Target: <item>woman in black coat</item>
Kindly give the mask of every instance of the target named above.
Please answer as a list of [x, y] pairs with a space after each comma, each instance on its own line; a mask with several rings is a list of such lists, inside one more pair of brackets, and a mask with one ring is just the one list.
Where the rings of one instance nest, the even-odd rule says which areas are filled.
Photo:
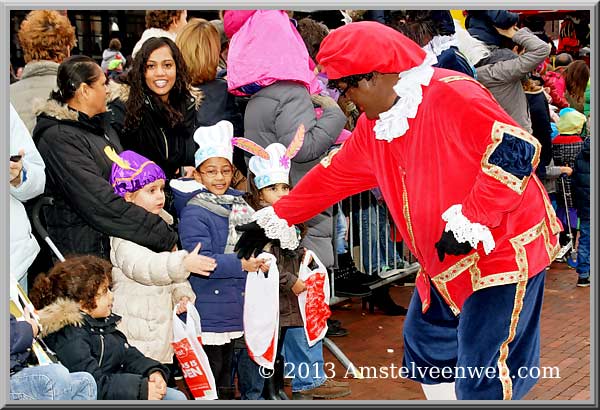
[[89, 57], [77, 55], [64, 60], [59, 67], [57, 77], [58, 91], [52, 92], [51, 97], [38, 111], [37, 123], [33, 133], [34, 140], [46, 166], [46, 193], [55, 198], [55, 205], [44, 210], [49, 235], [63, 254], [92, 254], [108, 259], [110, 253], [109, 236], [115, 236], [136, 242], [155, 251], [171, 250], [178, 240], [177, 233], [158, 216], [154, 215], [116, 195], [108, 180], [113, 162], [104, 154], [107, 147], [121, 153], [122, 149], [118, 136], [106, 121], [106, 78], [100, 67]]

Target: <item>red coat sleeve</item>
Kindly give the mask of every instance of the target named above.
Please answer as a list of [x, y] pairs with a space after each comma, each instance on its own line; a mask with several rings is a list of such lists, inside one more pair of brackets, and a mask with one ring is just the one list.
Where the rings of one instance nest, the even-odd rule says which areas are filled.
[[337, 202], [349, 196], [377, 186], [376, 178], [369, 164], [369, 141], [372, 136], [365, 127], [364, 121], [362, 126], [357, 126], [353, 133], [340, 149], [332, 152], [306, 174], [287, 196], [280, 199], [274, 206], [275, 213], [291, 225], [306, 221]]

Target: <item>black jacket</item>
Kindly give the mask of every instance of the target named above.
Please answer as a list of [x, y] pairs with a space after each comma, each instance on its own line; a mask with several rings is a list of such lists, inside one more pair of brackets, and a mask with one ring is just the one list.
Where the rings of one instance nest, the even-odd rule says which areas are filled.
[[115, 314], [103, 319], [95, 319], [80, 311], [78, 303], [59, 298], [56, 302], [40, 310], [44, 341], [57, 355], [62, 364], [71, 372], [88, 372], [93, 376], [97, 384], [99, 400], [146, 400], [148, 396], [148, 376], [156, 370], [160, 371], [168, 381], [169, 372], [167, 367], [156, 361], [143, 355], [137, 348], [129, 345], [125, 336], [116, 326], [121, 317]]
[[543, 178], [545, 177], [545, 167], [549, 165], [552, 158], [552, 141], [551, 136], [552, 130], [550, 125], [551, 121], [549, 113], [549, 109], [548, 102], [541, 88], [537, 91], [525, 92], [528, 104], [532, 126], [532, 135], [541, 143], [541, 148], [540, 161], [536, 173]]
[[574, 205], [578, 212], [578, 216], [582, 219], [590, 220], [590, 142], [591, 138], [587, 138], [584, 142], [582, 149], [577, 156], [575, 161], [573, 174], [571, 175], [573, 192]]
[[465, 22], [465, 26], [470, 35], [483, 42], [491, 45], [500, 46], [502, 42], [503, 36], [498, 33], [494, 27], [495, 26], [503, 29], [507, 29], [516, 24], [519, 20], [519, 14], [504, 10], [468, 10]]
[[10, 317], [10, 371], [11, 375], [21, 370], [26, 367], [30, 356], [33, 339], [33, 331], [32, 327], [28, 322], [22, 321], [17, 321], [15, 317], [11, 314]]
[[105, 124], [105, 114], [90, 118], [50, 99], [39, 111], [33, 137], [46, 166], [46, 194], [55, 197], [55, 205], [44, 210], [49, 235], [63, 254], [92, 254], [108, 259], [110, 254], [109, 235], [130, 240], [156, 251], [171, 250], [177, 242], [177, 233], [158, 216], [147, 212], [141, 207], [127, 202], [116, 194], [108, 181], [113, 162], [104, 154], [104, 147], [113, 147], [117, 153], [122, 151], [118, 136], [111, 127]]
[[157, 163], [164, 171], [168, 179], [177, 178], [176, 171], [183, 166], [194, 166], [194, 155], [198, 147], [193, 138], [193, 134], [196, 128], [195, 119], [196, 110], [202, 98], [201, 92], [184, 102], [181, 111], [184, 115], [184, 122], [172, 128], [164, 116], [148, 96], [146, 97], [142, 119], [138, 127], [131, 130], [125, 128], [126, 105], [129, 97], [129, 86], [125, 84], [118, 84], [111, 81], [109, 98], [110, 120], [111, 125], [118, 133], [124, 149], [134, 151]]

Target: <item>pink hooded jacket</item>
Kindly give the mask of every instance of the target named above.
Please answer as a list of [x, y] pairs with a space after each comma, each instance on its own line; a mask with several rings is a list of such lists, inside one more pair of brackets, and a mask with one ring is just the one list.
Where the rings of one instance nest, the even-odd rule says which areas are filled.
[[312, 68], [315, 64], [311, 60], [301, 37], [285, 12], [281, 10], [229, 10], [224, 13], [224, 30], [230, 41], [227, 64], [228, 68], [227, 77], [228, 89], [232, 94], [241, 96], [247, 95], [238, 88], [253, 83], [264, 87], [283, 80], [299, 82], [305, 85], [311, 94], [317, 93], [322, 89]]

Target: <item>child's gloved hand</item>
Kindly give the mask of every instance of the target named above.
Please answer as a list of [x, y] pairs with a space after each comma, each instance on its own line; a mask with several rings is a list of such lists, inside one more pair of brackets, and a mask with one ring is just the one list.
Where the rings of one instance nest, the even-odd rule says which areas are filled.
[[235, 227], [237, 231], [242, 233], [235, 246], [234, 251], [240, 259], [248, 259], [261, 253], [266, 245], [271, 241], [266, 235], [264, 229], [260, 227], [256, 221]]

